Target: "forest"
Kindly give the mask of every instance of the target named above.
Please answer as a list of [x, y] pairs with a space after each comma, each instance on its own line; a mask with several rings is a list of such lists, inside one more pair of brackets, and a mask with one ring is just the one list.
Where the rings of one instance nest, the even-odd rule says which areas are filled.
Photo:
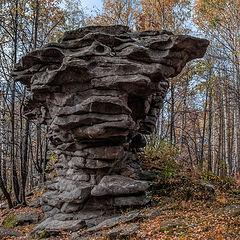
[[172, 159], [191, 169], [199, 170], [215, 176], [239, 178], [240, 172], [240, 30], [240, 0], [103, 0], [103, 8], [90, 11], [81, 6], [81, 0], [0, 0], [0, 190], [0, 200], [7, 200], [10, 209], [18, 205], [26, 206], [26, 194], [45, 183], [54, 167], [55, 155], [48, 152], [48, 128], [43, 125], [30, 120], [24, 115], [23, 108], [25, 98], [28, 93], [24, 86], [14, 81], [11, 73], [23, 55], [35, 49], [43, 47], [47, 43], [57, 41], [65, 31], [91, 25], [128, 25], [132, 31], [137, 31], [165, 29], [176, 34], [185, 35], [185, 34], [208, 39], [210, 44], [204, 58], [193, 61], [186, 66], [179, 76], [169, 79], [170, 86], [161, 111], [154, 134], [146, 137], [147, 143], [144, 151], [151, 155], [158, 154], [161, 161]]

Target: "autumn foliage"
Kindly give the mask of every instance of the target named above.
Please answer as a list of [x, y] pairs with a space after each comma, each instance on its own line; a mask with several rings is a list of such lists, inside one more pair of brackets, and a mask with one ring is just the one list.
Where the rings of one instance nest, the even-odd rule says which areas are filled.
[[[124, 0], [120, 1], [116, 0], [103, 0], [103, 12], [99, 14], [95, 17], [90, 20], [90, 24], [105, 25], [113, 24], [117, 24], [128, 25], [133, 29], [139, 31], [147, 30], [166, 29], [171, 29], [177, 32], [181, 31], [180, 30], [180, 24], [184, 22], [185, 16], [182, 14], [177, 13], [177, 9], [186, 6], [187, 0], [146, 0]], [[187, 12], [183, 14], [187, 14]]]

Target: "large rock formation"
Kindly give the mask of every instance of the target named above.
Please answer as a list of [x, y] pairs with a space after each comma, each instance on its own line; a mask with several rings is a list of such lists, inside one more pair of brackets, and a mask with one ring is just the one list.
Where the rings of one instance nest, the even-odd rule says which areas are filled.
[[42, 208], [45, 218], [66, 221], [72, 220], [77, 221], [78, 226], [92, 226], [113, 213], [117, 207], [147, 204], [148, 200], [145, 193], [148, 188], [148, 184], [140, 179], [140, 170], [135, 151], [145, 145], [143, 134], [149, 134], [154, 131], [157, 118], [168, 88], [168, 83], [167, 79], [178, 75], [188, 61], [203, 56], [208, 45], [207, 40], [181, 35], [176, 36], [166, 31], [154, 31], [132, 32], [125, 26], [92, 26], [65, 33], [58, 43], [51, 43], [40, 49], [35, 50], [23, 57], [13, 73], [16, 80], [27, 86], [29, 93], [25, 106], [25, 114], [31, 119], [36, 119], [49, 127], [50, 150], [57, 154], [56, 165], [56, 176], [48, 186], [48, 192], [42, 196]]

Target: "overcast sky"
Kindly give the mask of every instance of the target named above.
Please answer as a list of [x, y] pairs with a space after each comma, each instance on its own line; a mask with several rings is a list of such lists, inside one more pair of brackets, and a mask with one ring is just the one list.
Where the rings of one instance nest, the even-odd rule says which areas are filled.
[[90, 13], [95, 10], [96, 10], [96, 8], [100, 10], [101, 10], [102, 6], [102, 0], [81, 0], [82, 4], [83, 7], [88, 9], [88, 10]]

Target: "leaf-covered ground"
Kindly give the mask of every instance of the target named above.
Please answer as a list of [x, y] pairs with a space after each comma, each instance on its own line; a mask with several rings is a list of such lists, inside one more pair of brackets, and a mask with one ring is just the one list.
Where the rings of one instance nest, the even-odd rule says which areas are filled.
[[[186, 202], [184, 201], [180, 202], [166, 203], [166, 199], [159, 198], [154, 201], [159, 201], [159, 206], [152, 208], [155, 209], [159, 209], [159, 216], [153, 219], [145, 219], [139, 222], [140, 230], [132, 237], [129, 239], [144, 239], [148, 240], [157, 239], [213, 239], [211, 240], [220, 239], [228, 240], [240, 239], [240, 215], [233, 217], [222, 215], [216, 215], [215, 212], [223, 207], [235, 204], [240, 204], [240, 200], [239, 197], [230, 197], [226, 195], [217, 197], [215, 201], [192, 201]], [[18, 238], [14, 237], [7, 237], [2, 239], [29, 239], [29, 234], [36, 225], [29, 225], [27, 226], [17, 227], [13, 229], [19, 231], [24, 235]], [[62, 233], [62, 235], [53, 237], [50, 239], [70, 239], [70, 234]], [[19, 208], [21, 209], [14, 210], [16, 215], [27, 210], [30, 208]], [[8, 214], [1, 218], [1, 221], [7, 217]], [[107, 237], [97, 238], [98, 239], [108, 239]], [[2, 216], [3, 211], [0, 213]]]
[[225, 206], [235, 203], [240, 204], [239, 198], [231, 198], [233, 199], [222, 197], [219, 200], [212, 202], [197, 201], [193, 202], [184, 202], [168, 204], [168, 209], [162, 212], [159, 216], [152, 220], [147, 220], [140, 223], [141, 229], [138, 233], [136, 239], [214, 239], [240, 239], [240, 215], [233, 217], [222, 215], [216, 215], [215, 212]]

